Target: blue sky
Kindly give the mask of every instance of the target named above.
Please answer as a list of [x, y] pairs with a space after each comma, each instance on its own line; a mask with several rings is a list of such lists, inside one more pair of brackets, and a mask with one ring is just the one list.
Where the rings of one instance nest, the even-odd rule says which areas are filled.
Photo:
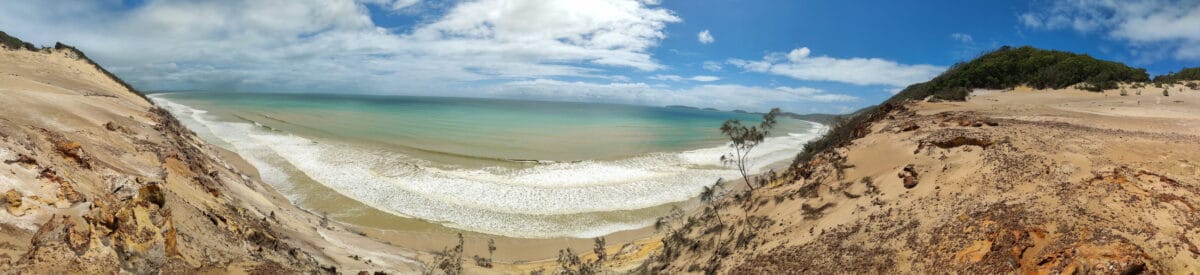
[[487, 0], [459, 1], [389, 0], [254, 0], [198, 1], [186, 0], [102, 1], [65, 0], [46, 3], [10, 0], [0, 4], [0, 30], [45, 46], [59, 40], [79, 47], [114, 72], [142, 89], [185, 89], [257, 92], [367, 93], [516, 98], [763, 110], [776, 106], [792, 112], [846, 112], [881, 101], [908, 84], [929, 79], [951, 65], [1003, 45], [1025, 45], [1078, 52], [1145, 68], [1153, 75], [1198, 65], [1200, 56], [1200, 1], [1113, 0], [975, 1], [759, 1], [606, 0], [584, 1]]

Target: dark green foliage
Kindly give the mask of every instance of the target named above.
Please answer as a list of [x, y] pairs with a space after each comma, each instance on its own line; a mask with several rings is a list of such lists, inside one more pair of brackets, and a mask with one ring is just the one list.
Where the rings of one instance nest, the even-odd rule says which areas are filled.
[[883, 109], [889, 110], [895, 107], [896, 103], [885, 103], [885, 105], [877, 106], [871, 106], [857, 112], [844, 117], [840, 117], [827, 126], [830, 127], [827, 133], [819, 138], [813, 140], [807, 143], [803, 149], [793, 161], [793, 168], [811, 160], [816, 155], [827, 150], [845, 145], [851, 141], [865, 134], [858, 125], [866, 126], [870, 122], [877, 120], [881, 115], [886, 113]]
[[911, 85], [892, 98], [887, 102], [901, 102], [907, 100], [920, 100], [931, 96], [935, 99], [946, 100], [964, 100], [971, 89], [979, 88], [988, 89], [1005, 89], [1025, 84], [1035, 88], [1064, 88], [1074, 84], [1083, 83], [1091, 89], [1115, 89], [1118, 82], [1144, 82], [1150, 79], [1144, 69], [1129, 67], [1120, 63], [1095, 59], [1087, 55], [1053, 50], [1043, 50], [1027, 46], [1016, 48], [1005, 46], [981, 56], [969, 62], [956, 64], [940, 75], [930, 81]]
[[17, 38], [10, 36], [6, 33], [0, 30], [0, 44], [9, 49], [19, 49], [25, 42]]
[[1165, 75], [1161, 75], [1154, 78], [1154, 83], [1162, 83], [1171, 84], [1176, 83], [1182, 81], [1195, 81], [1200, 80], [1200, 67], [1195, 67], [1193, 68], [1186, 68], [1176, 73], [1169, 73]]
[[2, 45], [6, 48], [15, 50], [18, 49], [25, 49], [31, 51], [35, 51], [39, 50], [37, 47], [30, 43], [22, 41], [19, 38], [13, 37], [2, 31], [0, 31], [0, 45]]

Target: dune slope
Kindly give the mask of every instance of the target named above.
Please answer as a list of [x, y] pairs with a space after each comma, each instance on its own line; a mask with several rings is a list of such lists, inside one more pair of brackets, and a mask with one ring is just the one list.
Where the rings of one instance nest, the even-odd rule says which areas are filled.
[[1200, 269], [1200, 215], [1200, 124], [1200, 92], [1174, 84], [1166, 97], [1161, 88], [1125, 86], [1127, 97], [1114, 90], [1098, 93], [1069, 89], [1049, 90], [977, 91], [966, 102], [912, 102], [885, 107], [880, 119], [863, 127], [864, 136], [797, 166], [795, 177], [784, 178], [747, 196], [731, 194], [713, 204], [715, 210], [687, 218], [666, 221], [663, 251], [648, 262], [644, 271], [777, 274], [788, 273], [1016, 273], [1064, 273], [1137, 274], [1143, 272], [1186, 274]]
[[225, 154], [196, 137], [165, 111], [159, 109], [71, 48], [45, 49], [0, 49], [0, 161], [0, 253], [0, 271], [47, 273], [68, 272], [95, 273], [177, 271], [205, 271], [225, 273], [392, 271], [412, 273], [421, 269], [418, 254], [365, 238], [335, 223], [298, 208], [253, 176], [254, 172], [232, 154]]

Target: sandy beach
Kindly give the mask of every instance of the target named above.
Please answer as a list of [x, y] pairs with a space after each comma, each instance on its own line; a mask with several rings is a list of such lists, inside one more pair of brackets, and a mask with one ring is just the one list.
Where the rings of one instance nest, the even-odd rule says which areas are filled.
[[[97, 236], [123, 236], [119, 225], [116, 230], [87, 221], [93, 212], [144, 212], [153, 223], [139, 227], [155, 231], [152, 238], [142, 239], [144, 253], [165, 250], [179, 250], [175, 257], [156, 257], [146, 268], [222, 269], [226, 272], [248, 271], [285, 260], [284, 269], [318, 269], [336, 267], [341, 271], [376, 270], [406, 273], [423, 269], [436, 252], [453, 246], [460, 231], [445, 228], [433, 230], [416, 228], [406, 231], [404, 225], [355, 226], [332, 220], [323, 221], [322, 215], [298, 208], [261, 181], [257, 170], [235, 153], [206, 143], [166, 117], [148, 101], [120, 85], [68, 50], [19, 51], [0, 50], [0, 91], [7, 99], [0, 117], [6, 123], [2, 159], [6, 160], [3, 190], [15, 190], [21, 205], [3, 214], [6, 246], [7, 266], [25, 270], [57, 270], [46, 260], [18, 260], [18, 256], [47, 247], [28, 245], [41, 229], [55, 226], [63, 214], [78, 218], [78, 231]], [[488, 269], [465, 263], [464, 268], [471, 273], [507, 273], [554, 269], [559, 251], [568, 247], [576, 251], [590, 251], [594, 245], [591, 238], [528, 239], [464, 232], [464, 256], [487, 255], [487, 241], [494, 241], [497, 248], [494, 258], [496, 267]], [[660, 245], [654, 228], [643, 228], [606, 235], [613, 270], [627, 270], [637, 267]], [[46, 186], [47, 178], [38, 174], [47, 167], [60, 175], [71, 175], [63, 184], [81, 196], [72, 202], [63, 190]], [[166, 198], [161, 206], [146, 207], [141, 190], [157, 185]], [[63, 142], [77, 142], [82, 160], [62, 157], [56, 146]], [[98, 271], [116, 267], [103, 264], [106, 260], [100, 256], [75, 260]], [[109, 253], [127, 248], [90, 244], [82, 253]], [[228, 242], [262, 239], [261, 232], [267, 232], [268, 243], [230, 246]], [[256, 247], [269, 247], [279, 252], [278, 259], [264, 258]], [[190, 236], [229, 235], [236, 236], [222, 241]], [[204, 252], [223, 246], [226, 252], [215, 257]], [[72, 242], [70, 238], [50, 241]], [[741, 189], [741, 182], [730, 186]]]
[[527, 274], [532, 275], [659, 274], [1200, 274], [1200, 27], [1200, 0], [1085, 1], [1073, 0], [854, 2], [836, 1], [482, 0], [456, 1], [390, 0], [110, 0], [106, 1], [0, 1], [0, 274]]
[[[845, 272], [879, 273], [954, 270], [987, 273], [1010, 271], [1049, 273], [1094, 270], [1177, 273], [1200, 268], [1200, 222], [1193, 214], [1200, 199], [1200, 92], [1180, 85], [1126, 84], [1100, 93], [1073, 89], [1041, 90], [1022, 87], [1005, 90], [976, 90], [962, 102], [912, 102], [888, 106], [883, 117], [862, 129], [862, 138], [796, 166], [794, 172], [748, 194], [740, 182], [730, 182], [711, 204], [694, 201], [679, 215], [662, 219], [658, 227], [607, 234], [603, 269], [615, 272], [716, 273]], [[236, 154], [207, 143], [166, 112], [111, 78], [70, 49], [0, 50], [0, 185], [4, 197], [0, 220], [0, 269], [39, 272], [150, 272], [160, 270], [225, 273], [360, 272], [417, 273], [435, 268], [442, 251], [456, 245], [459, 230], [418, 228], [407, 231], [404, 224], [350, 225], [301, 208], [263, 182], [255, 168]], [[560, 268], [559, 251], [569, 247], [585, 262], [597, 258], [591, 238], [527, 239], [463, 232], [462, 271], [473, 274], [550, 272]], [[489, 255], [489, 240], [496, 248], [491, 269], [475, 265], [473, 257]]]

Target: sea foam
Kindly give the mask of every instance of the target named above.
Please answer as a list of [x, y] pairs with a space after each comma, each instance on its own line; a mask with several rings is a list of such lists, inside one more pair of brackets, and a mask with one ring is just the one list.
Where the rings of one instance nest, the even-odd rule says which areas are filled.
[[[190, 127], [207, 139], [219, 139], [215, 143], [240, 154], [259, 170], [265, 180], [295, 201], [306, 195], [292, 191], [297, 181], [286, 171], [294, 170], [330, 189], [369, 206], [395, 215], [418, 218], [465, 230], [516, 237], [590, 237], [647, 226], [677, 203], [690, 200], [717, 178], [741, 178], [737, 171], [719, 163], [720, 156], [729, 152], [729, 147], [724, 146], [673, 153], [655, 153], [618, 160], [545, 163], [526, 168], [493, 167], [481, 169], [446, 168], [399, 153], [372, 149], [331, 140], [317, 140], [288, 133], [268, 130], [249, 123], [216, 120], [204, 111], [170, 101], [160, 96], [153, 96], [154, 100], [178, 116]], [[791, 160], [807, 141], [818, 136], [824, 127], [816, 123], [808, 132], [769, 138], [752, 151], [750, 172], [763, 172], [770, 164]]]

